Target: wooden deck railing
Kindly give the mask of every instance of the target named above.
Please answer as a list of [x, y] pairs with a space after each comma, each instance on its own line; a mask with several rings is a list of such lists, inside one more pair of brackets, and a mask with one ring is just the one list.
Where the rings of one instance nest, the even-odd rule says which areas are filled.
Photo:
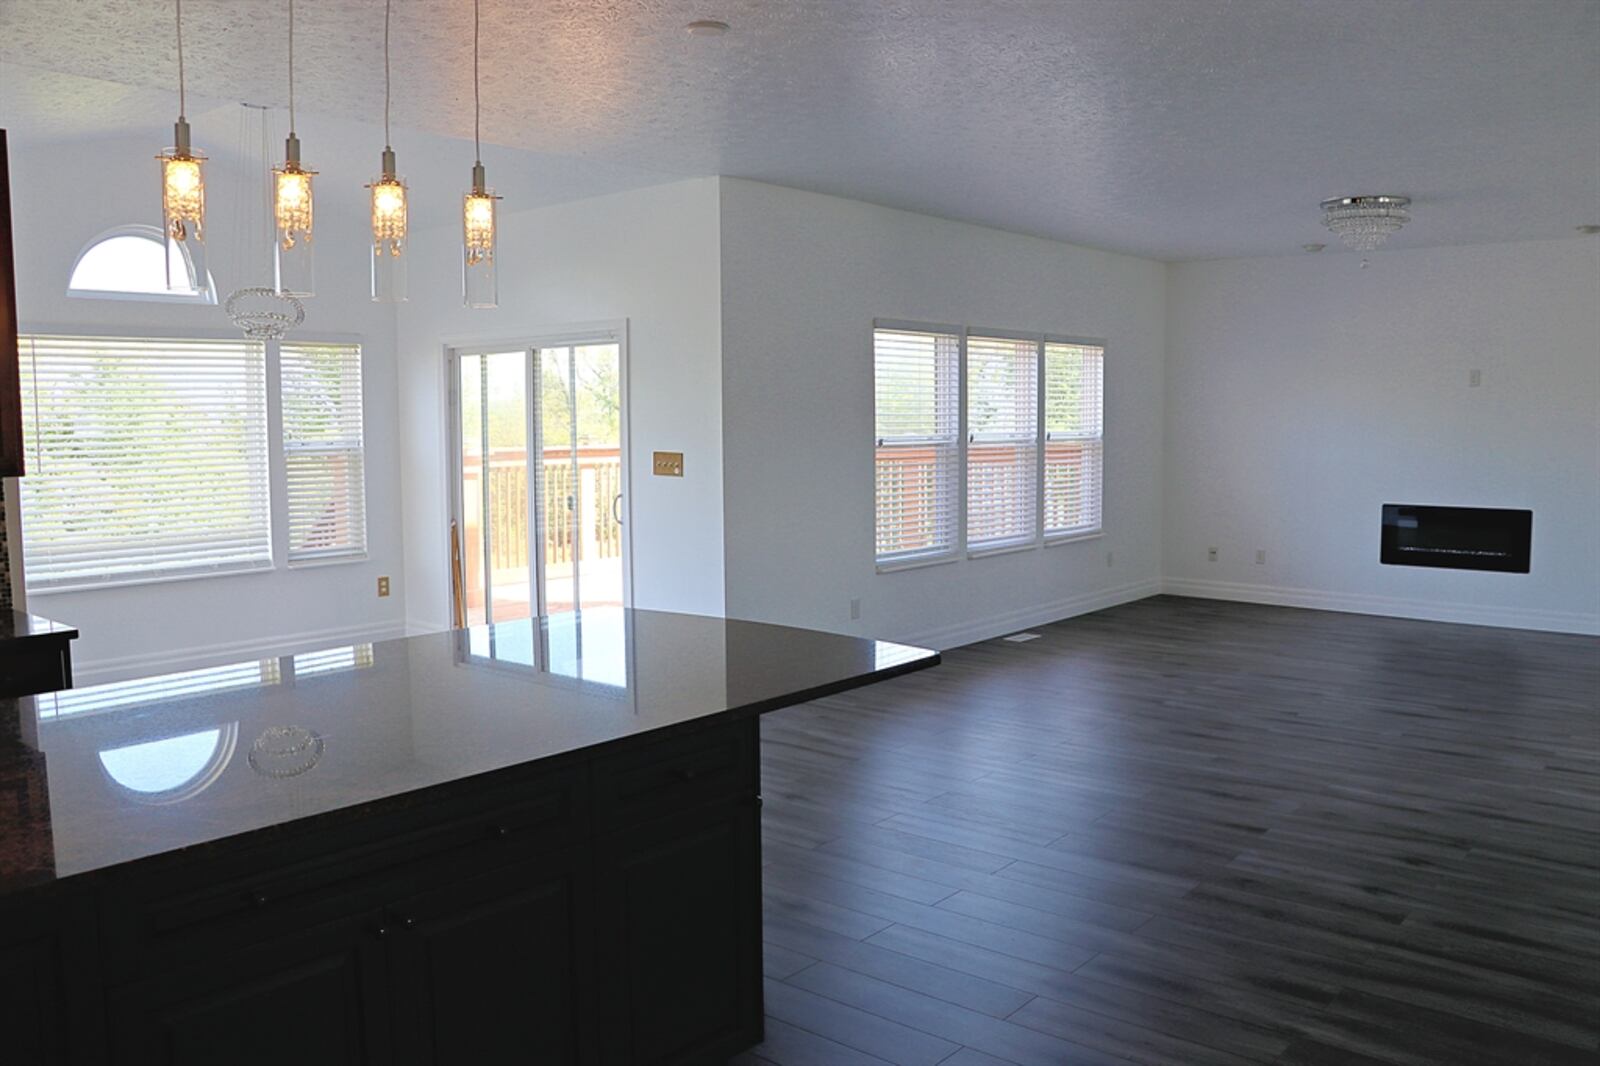
[[[594, 560], [621, 556], [621, 531], [613, 512], [614, 500], [622, 491], [619, 449], [579, 447], [576, 470], [569, 448], [551, 448], [544, 451], [540, 474], [545, 504], [545, 561], [552, 568], [570, 565], [577, 557]], [[522, 449], [493, 449], [488, 461], [491, 567], [494, 571], [523, 569], [529, 566], [527, 453]], [[482, 538], [477, 512], [482, 508], [483, 457], [469, 454], [463, 458], [463, 480], [469, 536]], [[576, 507], [581, 520], [575, 532], [570, 510]]]

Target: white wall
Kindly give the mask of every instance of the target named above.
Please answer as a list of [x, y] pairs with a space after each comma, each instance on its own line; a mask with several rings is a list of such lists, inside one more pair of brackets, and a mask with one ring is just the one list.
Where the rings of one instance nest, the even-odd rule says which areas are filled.
[[[1161, 458], [1165, 272], [1162, 264], [856, 202], [746, 181], [722, 180], [723, 427], [728, 615], [949, 646], [1156, 592], [1161, 571]], [[1107, 342], [1105, 535], [1097, 539], [886, 574], [875, 573], [871, 327], [877, 317], [1104, 338]], [[849, 619], [850, 599], [861, 599], [861, 619]]]
[[[1165, 557], [1169, 591], [1367, 612], [1560, 630], [1600, 632], [1600, 240], [1586, 239], [1375, 253], [1367, 270], [1350, 254], [1188, 263], [1169, 268]], [[1532, 572], [1524, 576], [1379, 565], [1380, 505], [1385, 502], [1530, 508], [1534, 511]], [[1469, 387], [1469, 370], [1482, 370], [1482, 386]]]
[[[723, 608], [723, 528], [717, 179], [698, 179], [501, 215], [499, 309], [469, 311], [460, 305], [459, 230], [453, 225], [423, 230], [412, 239], [411, 300], [400, 308], [402, 460], [408, 623], [417, 631], [449, 625], [446, 401], [443, 353], [448, 345], [515, 341], [577, 323], [627, 319], [630, 339], [628, 397], [633, 498], [629, 505], [634, 571], [634, 606], [720, 615]], [[651, 450], [682, 451], [685, 467], [682, 479], [650, 475]]]
[[[220, 660], [367, 635], [398, 633], [403, 623], [403, 588], [386, 600], [376, 597], [376, 576], [401, 573], [399, 467], [392, 459], [398, 443], [393, 311], [368, 300], [365, 217], [360, 183], [368, 178], [363, 160], [333, 151], [338, 126], [321, 138], [302, 122], [302, 136], [320, 149], [308, 162], [318, 167], [318, 295], [306, 302], [307, 320], [296, 335], [308, 339], [331, 334], [360, 336], [364, 347], [364, 407], [367, 459], [368, 559], [355, 563], [149, 584], [110, 590], [30, 594], [28, 605], [34, 612], [81, 627], [74, 663], [80, 680], [159, 670], [163, 667]], [[158, 334], [197, 331], [236, 335], [220, 307], [77, 299], [65, 295], [70, 269], [81, 246], [106, 229], [127, 223], [160, 224], [155, 154], [166, 142], [142, 136], [64, 143], [13, 141], [11, 154], [19, 307], [24, 331]], [[208, 241], [212, 268], [223, 296], [238, 282], [226, 274], [232, 260], [238, 167], [226, 149], [239, 140], [236, 114], [225, 109], [196, 120], [195, 142], [213, 151], [208, 180]]]

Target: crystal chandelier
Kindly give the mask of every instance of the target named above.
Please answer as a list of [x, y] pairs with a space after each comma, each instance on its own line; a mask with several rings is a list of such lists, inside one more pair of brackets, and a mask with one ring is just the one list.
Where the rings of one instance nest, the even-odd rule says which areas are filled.
[[[280, 173], [270, 165], [269, 109], [260, 105], [241, 104], [238, 158], [249, 161], [240, 184], [240, 197], [235, 207], [234, 276], [240, 284], [228, 295], [223, 308], [231, 322], [252, 339], [279, 339], [304, 322], [304, 307], [288, 287], [273, 278], [283, 279], [282, 219], [277, 194], [281, 192]], [[309, 288], [309, 277], [299, 271], [298, 278]], [[298, 270], [302, 263], [291, 264]]]
[[391, 3], [385, 0], [384, 42], [385, 107], [384, 111], [385, 147], [381, 159], [380, 177], [368, 186], [371, 196], [372, 254], [371, 265], [371, 298], [378, 302], [401, 302], [407, 299], [406, 269], [407, 261], [405, 255], [408, 223], [407, 188], [403, 180], [397, 176], [395, 154], [389, 142], [390, 82], [389, 48]]
[[481, 160], [479, 74], [479, 0], [474, 0], [473, 76], [474, 84], [474, 129], [475, 157], [470, 190], [463, 198], [463, 241], [462, 246], [463, 302], [469, 308], [495, 308], [498, 303], [496, 252], [496, 202], [499, 198], [486, 185], [485, 171]]
[[[181, 0], [175, 0], [179, 101], [179, 115], [174, 127], [174, 144], [156, 157], [160, 164], [163, 220], [169, 285], [172, 279], [193, 271], [188, 280], [191, 285], [198, 285], [206, 277], [204, 236], [205, 206], [204, 153], [192, 148], [190, 128], [185, 115], [186, 107], [182, 31]], [[174, 257], [187, 259], [187, 271], [174, 271]], [[182, 256], [179, 247], [189, 255]]]
[[1362, 251], [1374, 251], [1411, 219], [1407, 210], [1410, 201], [1408, 197], [1389, 195], [1372, 195], [1336, 198], [1322, 201], [1323, 224], [1349, 248]]
[[313, 178], [317, 172], [305, 168], [301, 163], [300, 142], [295, 130], [294, 57], [294, 0], [289, 0], [288, 11], [289, 18], [288, 55], [289, 127], [283, 164], [273, 168], [273, 202], [275, 229], [274, 254], [277, 291], [288, 296], [307, 297], [314, 295], [313, 202]]

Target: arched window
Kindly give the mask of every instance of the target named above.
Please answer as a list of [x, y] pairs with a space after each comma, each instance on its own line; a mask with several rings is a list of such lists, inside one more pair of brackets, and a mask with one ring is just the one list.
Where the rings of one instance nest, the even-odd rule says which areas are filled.
[[99, 757], [104, 771], [128, 797], [139, 802], [158, 805], [179, 802], [193, 797], [213, 783], [230, 762], [237, 743], [238, 723], [230, 722], [222, 726], [172, 737], [104, 750]]
[[153, 226], [127, 225], [110, 230], [92, 239], [80, 252], [69, 279], [68, 294], [76, 297], [215, 304], [216, 298], [213, 282], [208, 272], [198, 279], [187, 249], [174, 242], [169, 266], [161, 230]]

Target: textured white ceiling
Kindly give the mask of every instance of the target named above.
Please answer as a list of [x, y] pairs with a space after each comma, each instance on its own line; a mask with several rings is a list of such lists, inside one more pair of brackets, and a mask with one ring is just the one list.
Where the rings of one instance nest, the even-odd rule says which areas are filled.
[[[1398, 247], [1571, 236], [1576, 224], [1600, 221], [1600, 0], [685, 0], [483, 0], [484, 140], [596, 167], [664, 178], [720, 173], [765, 180], [1164, 259], [1285, 253], [1327, 238], [1315, 205], [1327, 196], [1380, 192], [1412, 195], [1415, 222], [1391, 243]], [[170, 122], [175, 74], [170, 3], [159, 0], [0, 0], [0, 64], [17, 64], [0, 82], [0, 120], [70, 136]], [[407, 130], [471, 137], [471, 4], [465, 0], [394, 0], [394, 144], [404, 154]], [[286, 0], [185, 0], [186, 60], [193, 95], [284, 104]], [[382, 108], [382, 0], [300, 0], [297, 11], [300, 107], [343, 119], [379, 120]], [[722, 18], [734, 28], [721, 39], [690, 36], [683, 27], [696, 18]]]

